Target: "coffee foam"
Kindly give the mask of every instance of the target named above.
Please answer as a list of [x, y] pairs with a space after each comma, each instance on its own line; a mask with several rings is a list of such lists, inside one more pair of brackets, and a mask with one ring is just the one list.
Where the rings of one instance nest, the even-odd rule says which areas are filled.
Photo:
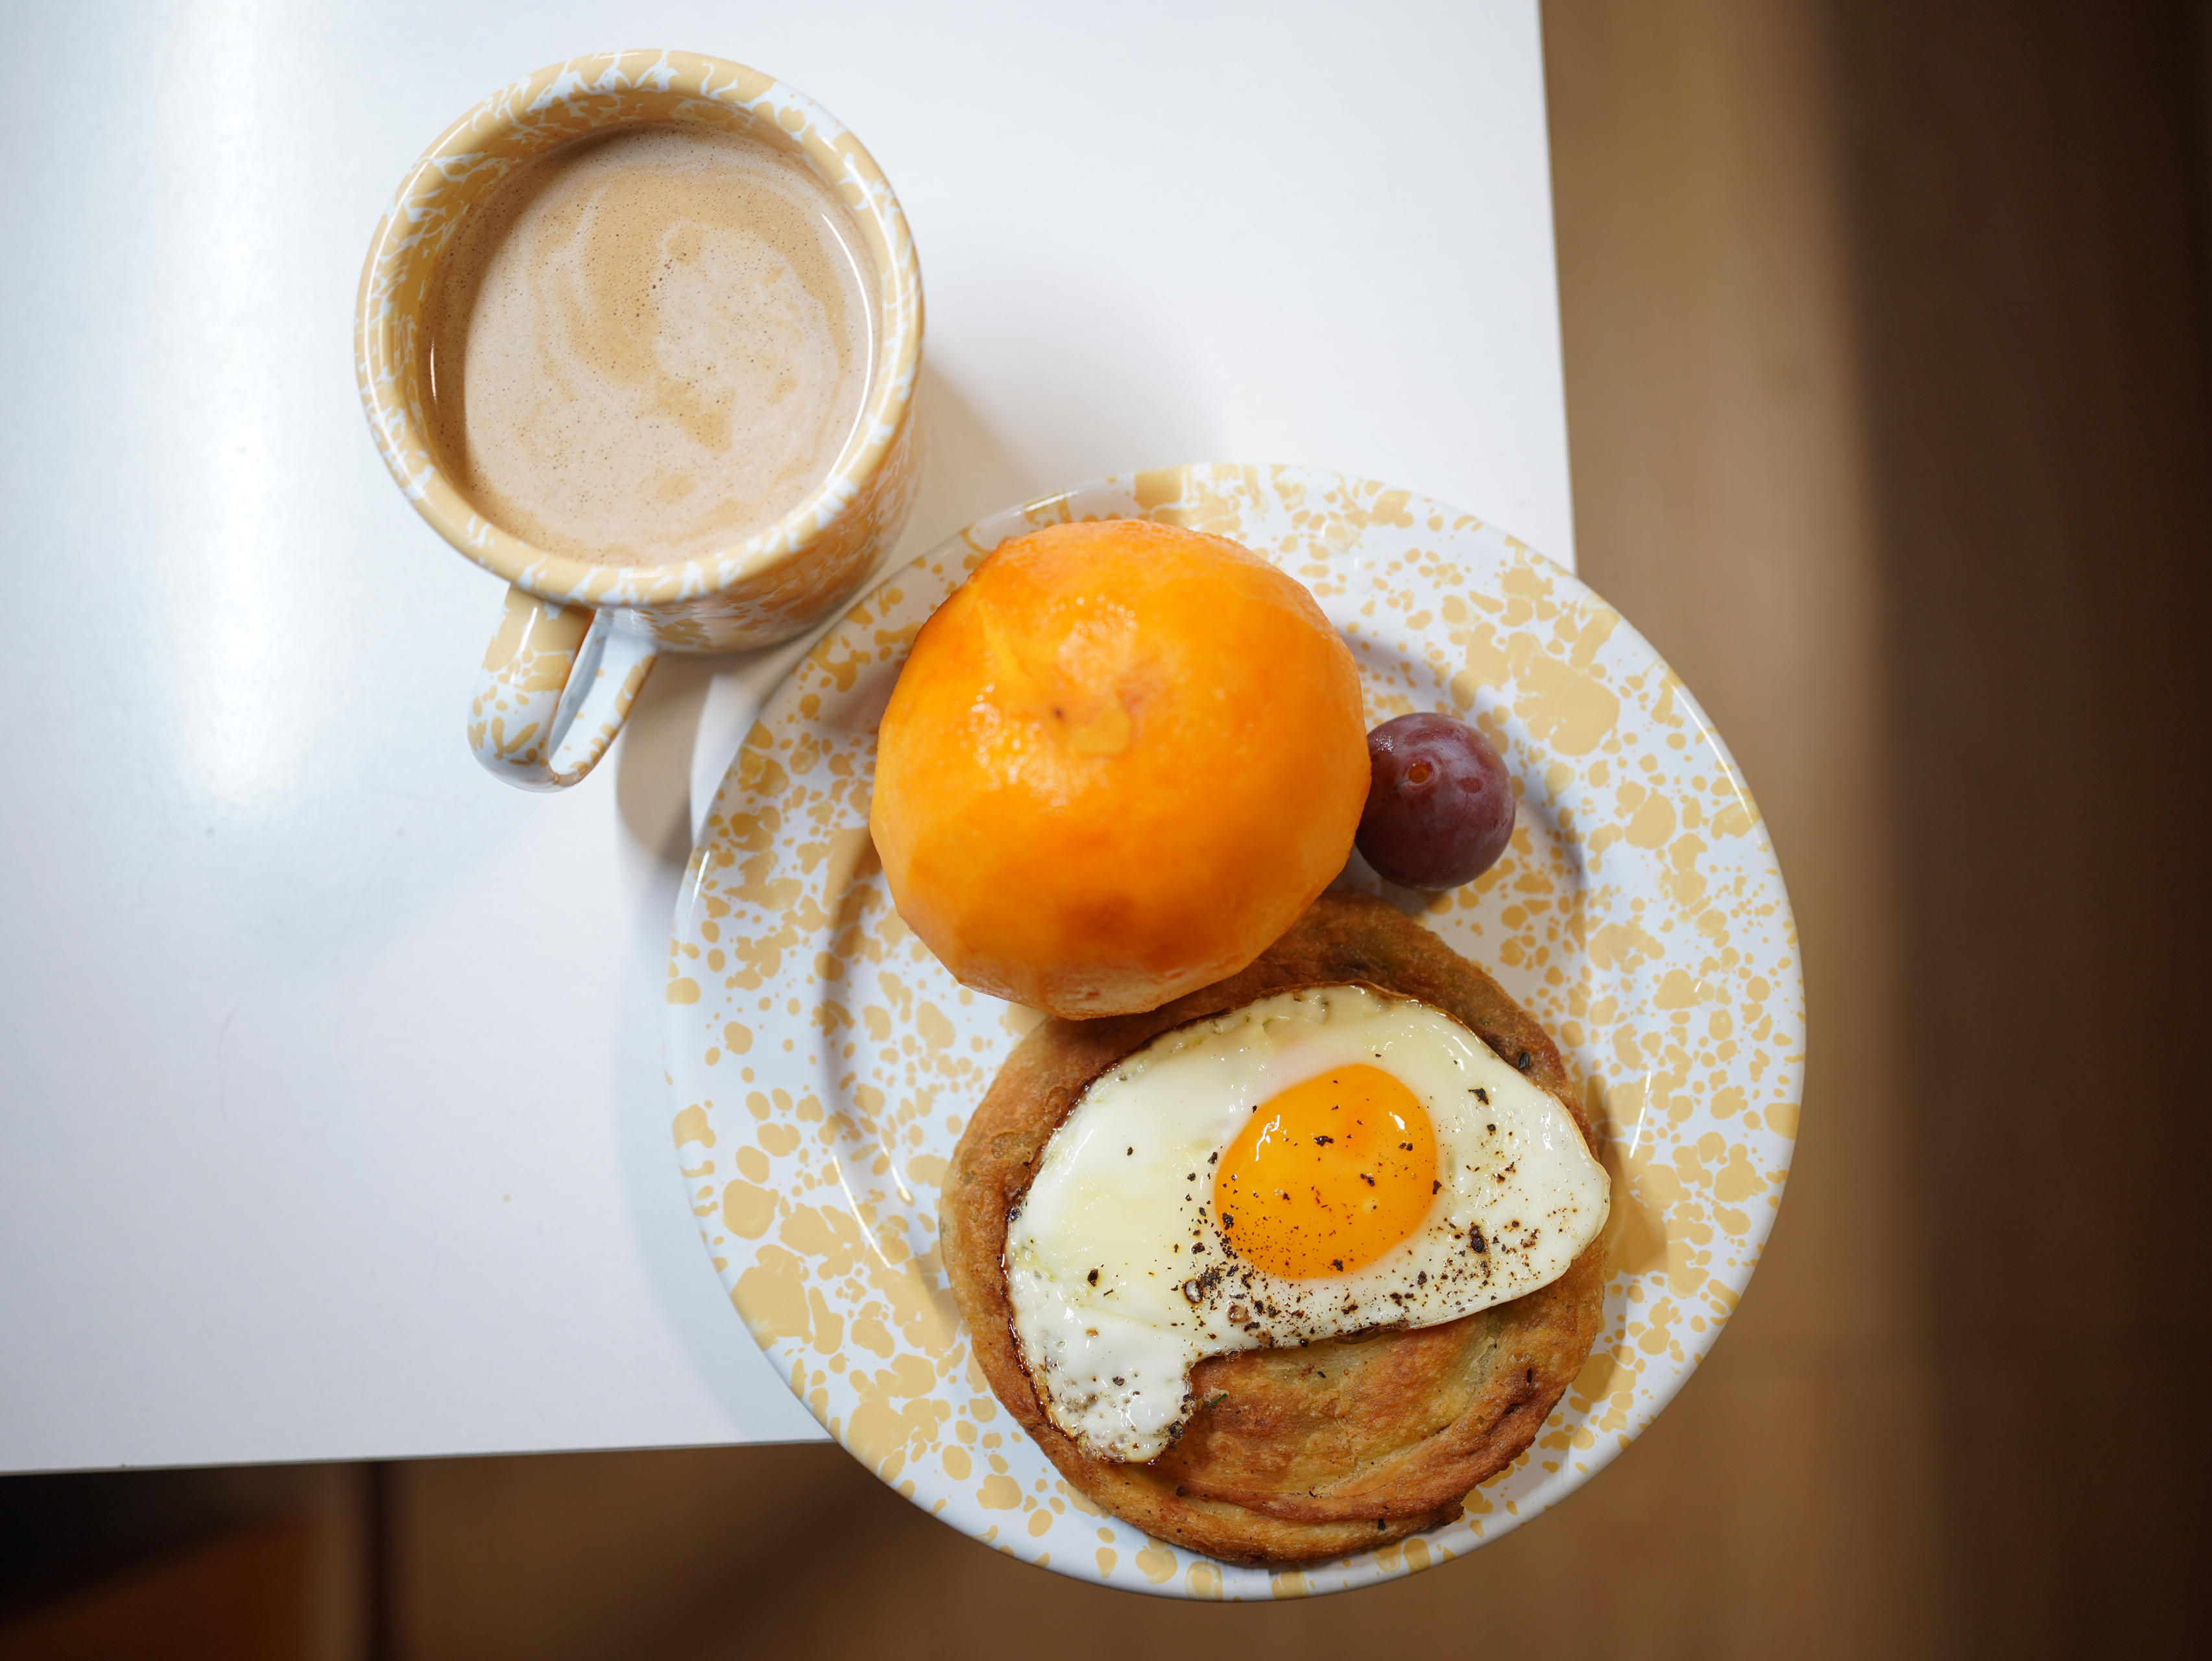
[[484, 517], [532, 545], [607, 565], [655, 565], [732, 549], [799, 506], [831, 468], [856, 427], [875, 358], [875, 274], [850, 215], [803, 161], [733, 132], [658, 125], [628, 127], [574, 142], [517, 168], [470, 209], [442, 253], [426, 310], [431, 440], [442, 468]]

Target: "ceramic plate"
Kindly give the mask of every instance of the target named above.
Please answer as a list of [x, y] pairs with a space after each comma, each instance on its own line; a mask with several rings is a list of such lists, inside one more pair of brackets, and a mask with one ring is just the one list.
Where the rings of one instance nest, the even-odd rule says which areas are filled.
[[[1557, 1503], [1615, 1457], [1662, 1408], [1717, 1339], [1751, 1275], [1781, 1198], [1796, 1128], [1804, 1030], [1798, 949], [1782, 879], [1757, 810], [1724, 745], [1680, 682], [1638, 635], [1572, 576], [1489, 524], [1406, 490], [1308, 469], [1201, 465], [1103, 481], [988, 519], [890, 577], [834, 626], [771, 697], [721, 786], [678, 901], [665, 996], [674, 1138], [701, 1233], [739, 1316], [829, 1433], [911, 1501], [1000, 1550], [1068, 1575], [1146, 1592], [1231, 1600], [1301, 1596], [1364, 1585], [1464, 1555]], [[1435, 899], [1387, 890], [1543, 1020], [1580, 1082], [1614, 1184], [1604, 1327], [1593, 1354], [1527, 1455], [1470, 1495], [1462, 1521], [1388, 1548], [1291, 1573], [1223, 1565], [1149, 1539], [1073, 1492], [995, 1401], [975, 1364], [939, 1260], [936, 1194], [968, 1114], [1035, 1015], [957, 984], [895, 915], [866, 830], [876, 723], [918, 625], [1000, 540], [1055, 520], [1145, 516], [1229, 535], [1309, 586], [1360, 662], [1370, 723], [1413, 709], [1444, 709], [1481, 725], [1523, 789], [1512, 847], [1477, 883]], [[1346, 880], [1380, 887], [1357, 861]]]

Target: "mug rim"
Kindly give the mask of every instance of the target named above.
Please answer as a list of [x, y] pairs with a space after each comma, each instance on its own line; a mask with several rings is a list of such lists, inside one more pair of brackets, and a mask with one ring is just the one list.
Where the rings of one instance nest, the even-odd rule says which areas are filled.
[[[578, 56], [542, 68], [492, 93], [448, 125], [410, 167], [374, 234], [362, 276], [356, 314], [356, 369], [360, 394], [381, 457], [414, 508], [459, 552], [520, 587], [547, 599], [614, 609], [659, 605], [715, 593], [776, 570], [811, 548], [847, 513], [904, 434], [919, 368], [923, 318], [920, 273], [910, 234], [894, 191], [860, 139], [822, 105], [777, 77], [732, 60], [668, 50], [629, 49]], [[529, 132], [529, 118], [559, 106], [572, 111], [586, 100], [620, 100], [639, 92], [741, 112], [746, 127], [778, 129], [777, 147], [799, 156], [874, 236], [883, 349], [854, 433], [822, 480], [797, 506], [744, 542], [708, 555], [642, 567], [604, 564], [541, 548], [507, 532], [477, 510], [440, 465], [415, 409], [415, 359], [420, 298], [399, 295], [400, 282], [422, 259], [425, 239], [434, 239], [431, 262], [465, 211], [438, 202], [453, 183], [496, 165], [501, 177], [516, 163], [580, 133], [567, 130], [525, 155], [501, 160], [488, 147]], [[617, 102], [599, 129], [629, 120]]]

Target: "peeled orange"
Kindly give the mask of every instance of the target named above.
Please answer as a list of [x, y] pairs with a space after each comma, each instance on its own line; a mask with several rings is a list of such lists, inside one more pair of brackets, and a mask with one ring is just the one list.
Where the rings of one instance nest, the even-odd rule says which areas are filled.
[[1001, 545], [921, 629], [880, 725], [871, 826], [899, 915], [963, 983], [1023, 1004], [1075, 1018], [1145, 1011], [1243, 968], [1278, 937], [1344, 866], [1370, 780], [1358, 676], [1350, 653], [1300, 583], [1230, 540], [1144, 520], [1055, 525]]

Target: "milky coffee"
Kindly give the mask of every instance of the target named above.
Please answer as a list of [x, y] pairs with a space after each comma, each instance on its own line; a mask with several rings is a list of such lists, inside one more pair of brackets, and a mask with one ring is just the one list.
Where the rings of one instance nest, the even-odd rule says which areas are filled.
[[799, 505], [829, 472], [855, 429], [872, 371], [877, 323], [877, 277], [852, 216], [802, 161], [734, 132], [642, 124], [574, 141], [518, 167], [469, 210], [441, 256], [425, 310], [430, 435], [441, 465], [481, 514], [532, 545], [606, 564], [650, 565], [732, 549]]

